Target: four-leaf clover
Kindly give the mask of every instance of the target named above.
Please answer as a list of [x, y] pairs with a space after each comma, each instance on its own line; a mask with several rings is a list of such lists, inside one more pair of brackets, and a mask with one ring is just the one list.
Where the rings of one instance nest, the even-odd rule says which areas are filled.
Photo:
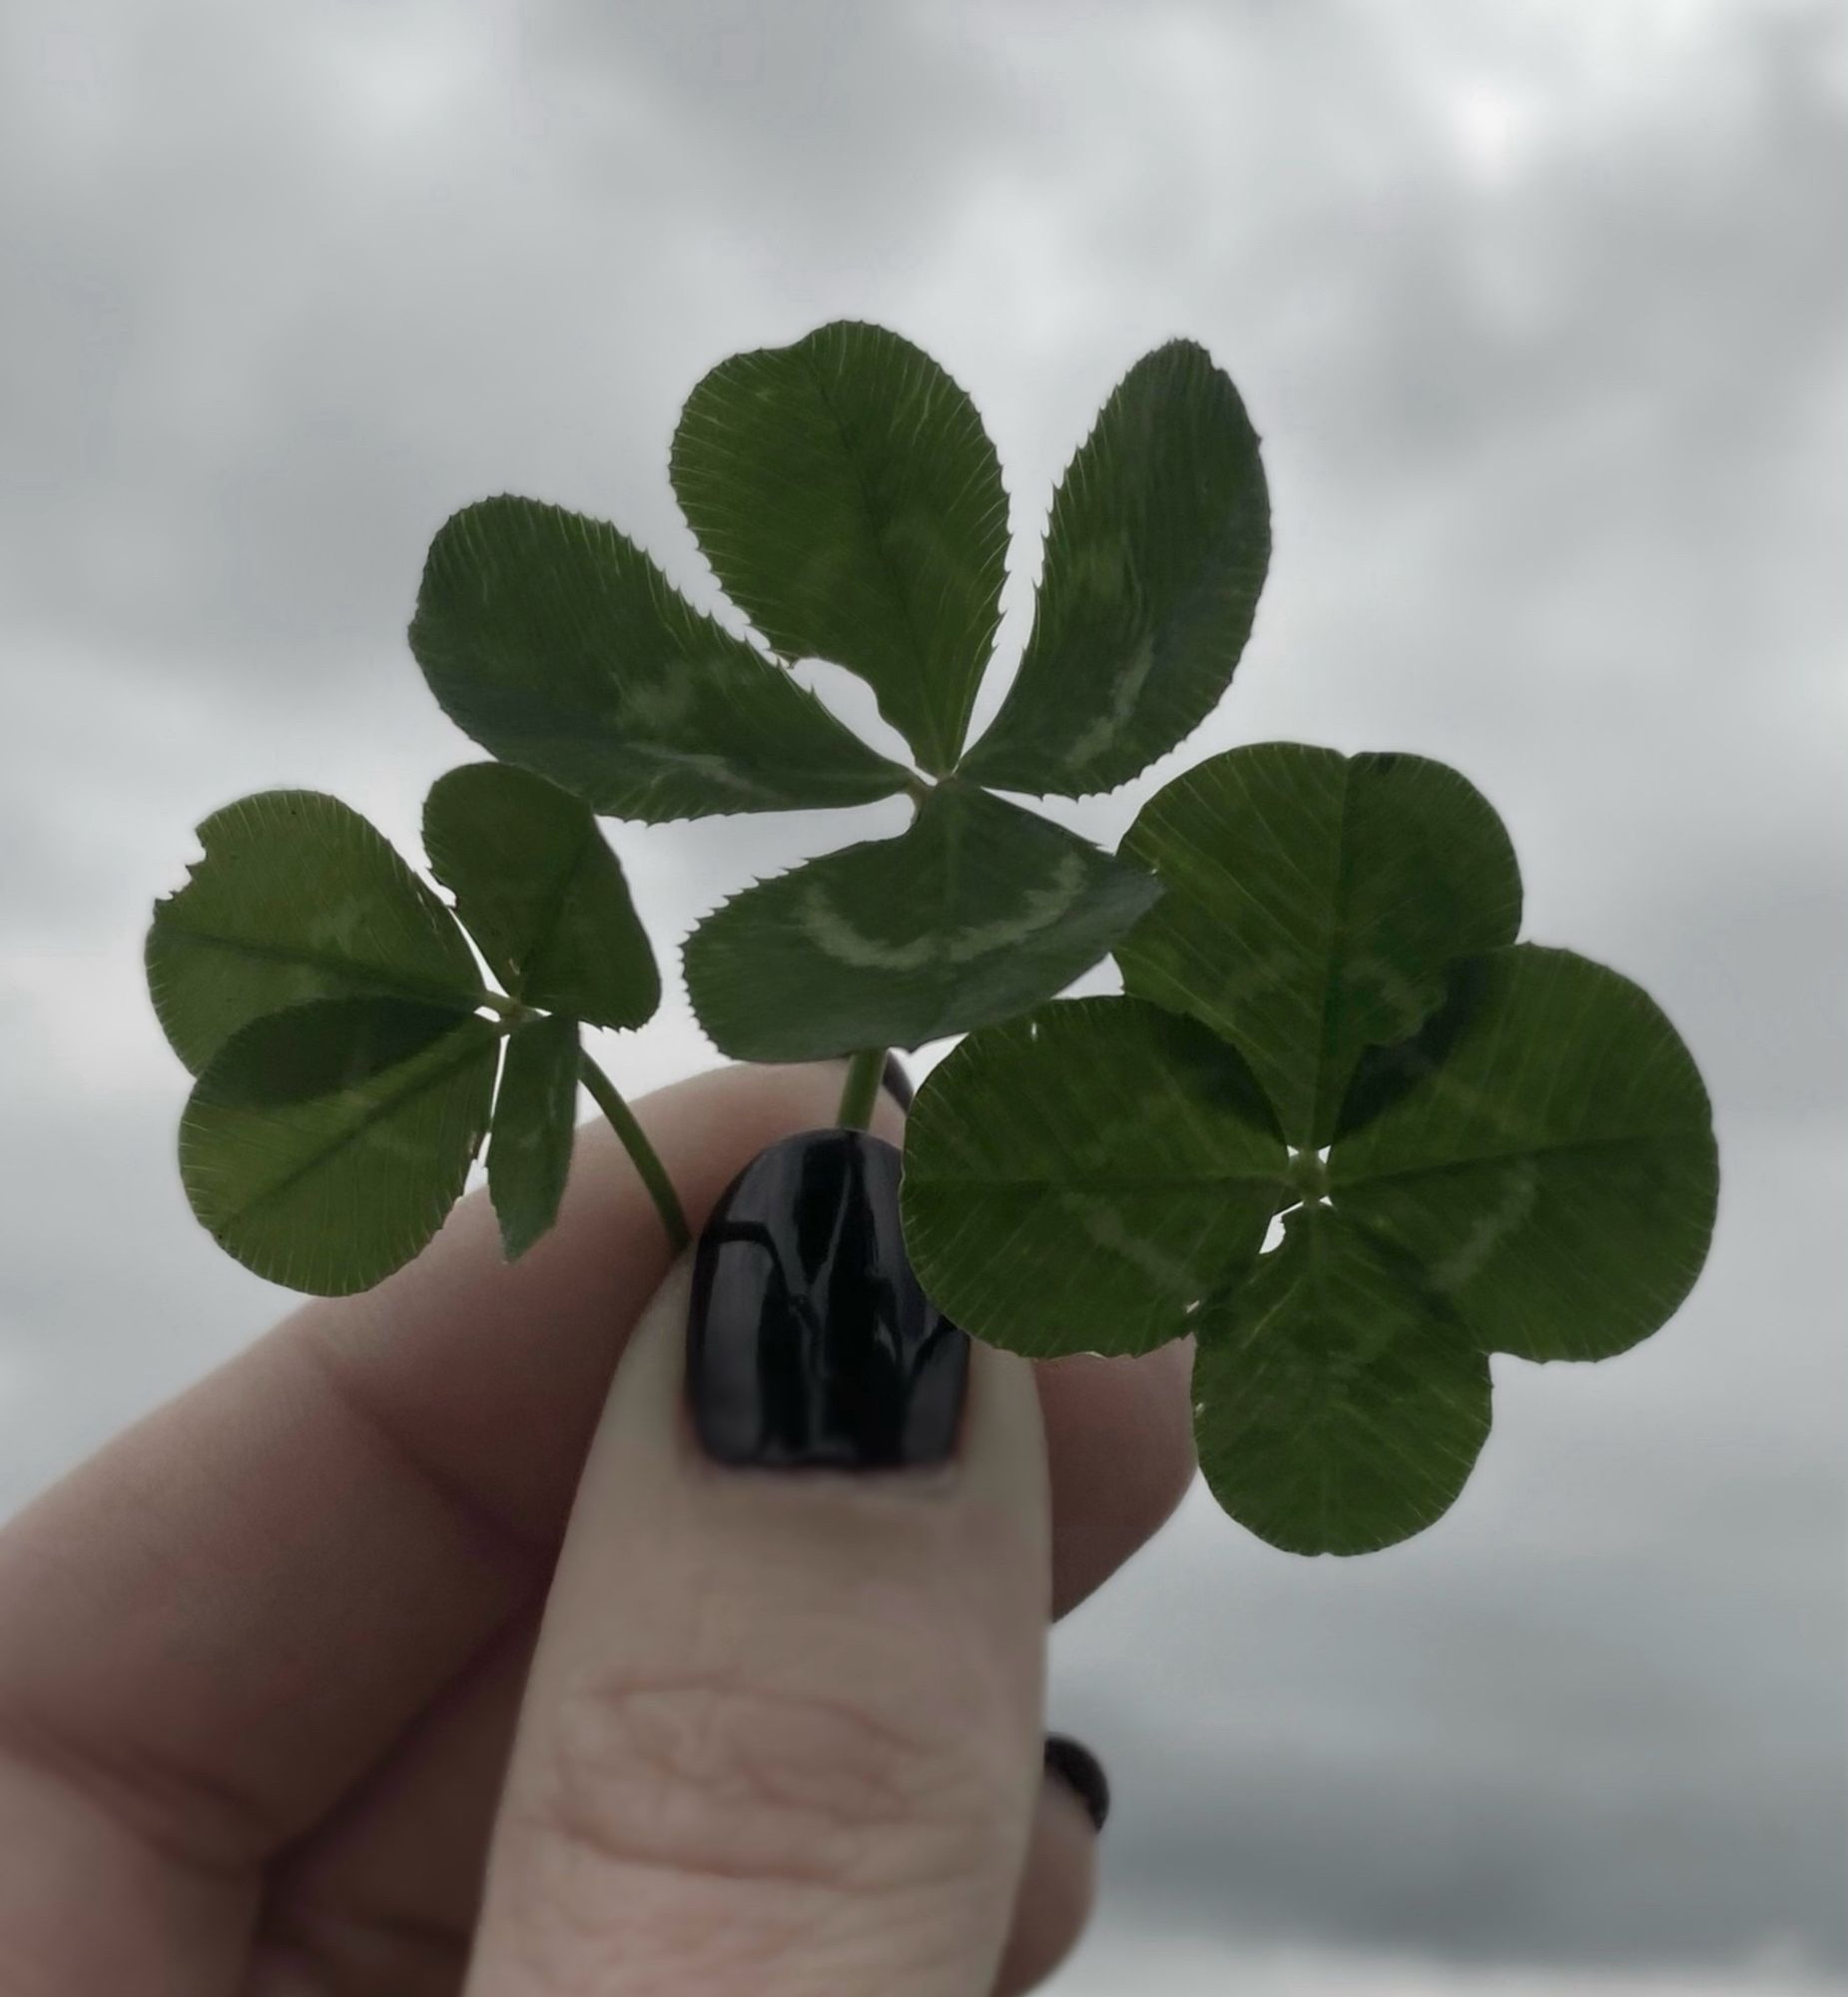
[[[888, 330], [839, 322], [788, 346], [736, 355], [712, 370], [689, 396], [673, 442], [669, 471], [684, 513], [718, 579], [761, 636], [763, 648], [694, 609], [650, 559], [612, 526], [533, 501], [502, 496], [462, 509], [435, 536], [410, 630], [411, 646], [439, 703], [480, 745], [573, 791], [601, 814], [652, 821], [749, 811], [848, 806], [907, 792], [919, 806], [904, 834], [834, 852], [746, 890], [708, 917], [688, 940], [684, 968], [697, 1016], [721, 1051], [754, 1061], [801, 1060], [935, 1039], [1014, 1014], [1068, 986], [1136, 923], [1160, 892], [1150, 873], [993, 794], [993, 789], [1073, 797], [1118, 786], [1189, 734], [1223, 695], [1249, 633], [1269, 554], [1269, 508], [1257, 439], [1233, 383], [1198, 344], [1178, 339], [1148, 354], [1117, 384], [1053, 498], [1032, 633], [994, 724], [965, 748], [971, 710], [994, 644], [1008, 541], [1007, 501], [995, 452], [969, 397], [929, 355]], [[918, 762], [910, 769], [863, 744], [788, 671], [801, 659], [829, 660], [864, 679]]]
[[1361, 756], [1277, 742], [1210, 758], [1150, 800], [1122, 844], [1164, 881], [1164, 899], [1116, 949], [1126, 996], [1058, 1002], [968, 1037], [922, 1086], [908, 1132], [904, 1204], [908, 1244], [926, 1288], [948, 1313], [986, 1340], [1034, 1355], [1139, 1353], [1191, 1332], [1201, 1468], [1224, 1509], [1274, 1545], [1300, 1552], [1360, 1553], [1428, 1526], [1460, 1493], [1490, 1428], [1490, 1353], [1589, 1360], [1625, 1350], [1671, 1315], [1702, 1266], [1716, 1202], [1717, 1160], [1706, 1093], [1688, 1051], [1654, 1002], [1629, 980], [1569, 952], [1517, 943], [1522, 894], [1512, 846], [1488, 803], [1453, 770], [1411, 755]]

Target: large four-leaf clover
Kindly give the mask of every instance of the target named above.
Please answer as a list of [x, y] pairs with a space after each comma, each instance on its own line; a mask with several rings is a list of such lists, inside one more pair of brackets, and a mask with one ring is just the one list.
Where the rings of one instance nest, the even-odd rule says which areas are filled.
[[924, 1081], [910, 1121], [904, 1199], [908, 1243], [925, 1286], [946, 1311], [983, 1339], [1034, 1355], [1138, 1353], [1191, 1332], [1201, 1467], [1224, 1508], [1272, 1544], [1300, 1552], [1361, 1553], [1409, 1536], [1439, 1516], [1461, 1491], [1490, 1428], [1490, 1354], [1588, 1359], [1623, 1351], [1664, 1322], [1690, 1288], [1706, 1251], [1718, 1186], [1709, 1104], [1691, 1056], [1641, 989], [1581, 956], [1516, 942], [1522, 900], [1513, 849], [1488, 803], [1451, 769], [1407, 754], [1353, 756], [1282, 742], [1236, 750], [1204, 762], [1150, 800], [1122, 844], [1165, 883], [1164, 899], [1116, 949], [1126, 996], [1057, 1002], [969, 1037]]

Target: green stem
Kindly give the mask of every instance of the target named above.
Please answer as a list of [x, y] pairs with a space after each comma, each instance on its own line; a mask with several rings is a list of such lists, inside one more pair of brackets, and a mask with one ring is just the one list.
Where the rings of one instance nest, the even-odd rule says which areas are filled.
[[837, 1119], [843, 1127], [863, 1129], [869, 1128], [883, 1078], [887, 1057], [887, 1048], [879, 1047], [861, 1051], [852, 1057], [840, 1102]]
[[604, 1114], [637, 1169], [656, 1206], [673, 1250], [677, 1255], [690, 1244], [690, 1232], [672, 1180], [631, 1109], [614, 1084], [587, 1051], [581, 1053], [581, 1070], [584, 1083]]
[[479, 1006], [486, 1006], [510, 1024], [516, 1024], [527, 1018], [538, 1016], [534, 1009], [524, 1003], [483, 988], [474, 995], [474, 1002]]

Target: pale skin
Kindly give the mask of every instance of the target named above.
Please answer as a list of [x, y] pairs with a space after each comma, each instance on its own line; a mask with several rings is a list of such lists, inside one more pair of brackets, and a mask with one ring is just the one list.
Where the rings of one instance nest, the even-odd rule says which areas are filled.
[[[1047, 1622], [1094, 1590], [1172, 1511], [1192, 1470], [1187, 1351], [1038, 1368], [977, 1347], [958, 1458], [947, 1470], [872, 1476], [722, 1471], [697, 1454], [678, 1399], [686, 1283], [636, 1176], [605, 1131], [584, 1130], [559, 1227], [517, 1266], [504, 1265], [485, 1203], [466, 1200], [422, 1258], [368, 1296], [312, 1304], [77, 1470], [0, 1535], [0, 1997], [976, 1997], [1031, 1988], [1069, 1951], [1091, 1905], [1094, 1835], [1075, 1797], [1040, 1770]], [[637, 1105], [697, 1227], [733, 1173], [770, 1140], [833, 1122], [841, 1067], [720, 1070]], [[874, 1127], [897, 1139], [900, 1114], [883, 1096]]]

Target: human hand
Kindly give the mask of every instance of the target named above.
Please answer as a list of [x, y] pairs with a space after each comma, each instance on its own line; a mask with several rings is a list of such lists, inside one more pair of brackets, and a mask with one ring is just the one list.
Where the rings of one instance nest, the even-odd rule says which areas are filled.
[[[688, 1271], [672, 1272], [655, 1213], [608, 1134], [584, 1131], [559, 1227], [516, 1266], [501, 1262], [491, 1213], [470, 1198], [420, 1260], [366, 1296], [310, 1305], [54, 1488], [0, 1535], [0, 1992], [5, 1997], [605, 1997], [967, 1996], [1029, 1988], [1065, 1953], [1089, 1910], [1092, 1828], [1072, 1789], [1039, 1771], [1044, 1626], [1096, 1586], [1167, 1517], [1192, 1469], [1185, 1354], [1038, 1368], [973, 1346], [959, 1445], [946, 1467], [857, 1474], [724, 1468], [700, 1453], [681, 1408]], [[773, 1140], [832, 1120], [838, 1068], [728, 1069], [659, 1093], [642, 1112], [697, 1227], [736, 1171]], [[899, 1112], [884, 1099], [876, 1127], [897, 1138]]]

